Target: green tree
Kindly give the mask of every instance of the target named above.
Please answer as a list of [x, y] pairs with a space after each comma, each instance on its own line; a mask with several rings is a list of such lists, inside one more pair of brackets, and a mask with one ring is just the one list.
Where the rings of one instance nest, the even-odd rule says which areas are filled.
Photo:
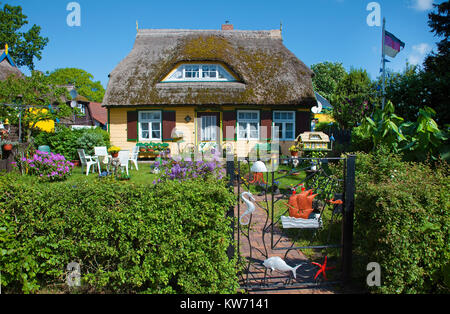
[[[59, 88], [51, 84], [49, 78], [40, 72], [34, 70], [30, 77], [20, 78], [13, 76], [4, 81], [0, 81], [0, 104], [14, 104], [26, 106], [26, 109], [22, 111], [22, 127], [27, 137], [27, 141], [31, 137], [32, 133], [35, 128], [37, 123], [41, 121], [55, 120], [72, 116], [74, 112], [71, 107], [64, 102], [64, 98], [68, 98], [68, 91], [64, 88]], [[12, 124], [18, 125], [18, 108], [12, 107], [1, 106], [0, 115], [9, 119]]]
[[330, 101], [335, 94], [339, 83], [346, 77], [347, 73], [345, 69], [341, 63], [322, 62], [314, 65], [313, 64], [311, 68], [315, 75], [313, 79], [313, 84], [314, 90], [329, 101]]
[[34, 24], [27, 32], [21, 31], [24, 26], [28, 23], [27, 16], [22, 13], [22, 8], [19, 6], [13, 6], [6, 4], [1, 8], [0, 6], [0, 47], [3, 48], [7, 43], [10, 49], [10, 54], [16, 63], [18, 67], [25, 66], [34, 71], [34, 63], [33, 61], [35, 57], [40, 61], [42, 57], [42, 51], [49, 41], [48, 38], [40, 37], [41, 27]]
[[449, 18], [450, 4], [449, 0], [434, 6], [437, 11], [429, 14], [429, 25], [435, 36], [441, 38], [441, 41], [437, 43], [437, 53], [433, 52], [426, 59], [424, 63], [424, 70], [423, 77], [430, 93], [427, 105], [433, 108], [437, 113], [436, 120], [439, 125], [443, 126], [450, 123], [450, 110], [448, 110], [450, 103], [450, 97], [448, 92], [450, 89], [450, 74], [448, 70], [450, 67], [450, 46], [449, 42], [450, 26], [450, 16]]
[[365, 117], [371, 114], [376, 98], [376, 92], [374, 85], [366, 71], [361, 69], [351, 69], [349, 73], [341, 80], [337, 86], [336, 93], [331, 98], [331, 102], [333, 106], [333, 111], [332, 116], [338, 124], [341, 129], [346, 130], [350, 130], [362, 122]]
[[[386, 98], [392, 102], [395, 106], [397, 114], [402, 117], [407, 121], [414, 121], [417, 117], [419, 110], [423, 108], [430, 100], [430, 89], [429, 84], [426, 83], [423, 73], [419, 66], [407, 64], [405, 70], [401, 73], [390, 73], [386, 81]], [[381, 77], [378, 82], [381, 87]]]
[[83, 96], [94, 102], [102, 102], [104, 96], [105, 90], [100, 81], [93, 81], [94, 78], [93, 75], [84, 70], [75, 68], [62, 68], [54, 70], [49, 76], [50, 80], [55, 84], [60, 85], [65, 85], [70, 84], [74, 85], [77, 90], [78, 94]]

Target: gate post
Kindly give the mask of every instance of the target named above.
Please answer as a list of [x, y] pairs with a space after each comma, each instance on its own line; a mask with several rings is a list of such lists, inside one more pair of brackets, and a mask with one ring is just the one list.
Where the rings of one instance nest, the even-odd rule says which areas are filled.
[[342, 281], [347, 282], [351, 279], [352, 265], [353, 228], [354, 220], [354, 212], [355, 190], [355, 183], [356, 155], [349, 155], [345, 162], [344, 196], [343, 222], [342, 233], [342, 250], [341, 254], [342, 258]]
[[[235, 258], [234, 257], [235, 253], [234, 240], [235, 242], [234, 234], [235, 228], [234, 223], [235, 219], [235, 207], [232, 205], [227, 212], [226, 216], [228, 219], [228, 217], [232, 218], [231, 225], [231, 243], [227, 250], [227, 255], [229, 259]], [[233, 193], [234, 195], [234, 190], [235, 170], [234, 161], [227, 161], [226, 164], [226, 174], [229, 175], [230, 179], [228, 186], [228, 187]]]

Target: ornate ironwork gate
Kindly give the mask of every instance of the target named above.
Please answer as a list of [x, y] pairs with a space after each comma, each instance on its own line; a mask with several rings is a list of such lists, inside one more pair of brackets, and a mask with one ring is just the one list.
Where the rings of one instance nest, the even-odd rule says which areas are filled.
[[[310, 288], [342, 283], [350, 279], [351, 268], [355, 179], [355, 156], [346, 158], [292, 158], [279, 160], [281, 164], [290, 164], [283, 170], [265, 169], [265, 164], [258, 162], [228, 162], [227, 169], [234, 183], [234, 190], [238, 200], [238, 204], [233, 213], [236, 218], [234, 227], [236, 244], [240, 265], [243, 270], [240, 275], [241, 288], [246, 290], [287, 289]], [[337, 177], [332, 175], [329, 167], [331, 163], [342, 165], [342, 176]], [[312, 170], [311, 164], [316, 165], [316, 169]]]

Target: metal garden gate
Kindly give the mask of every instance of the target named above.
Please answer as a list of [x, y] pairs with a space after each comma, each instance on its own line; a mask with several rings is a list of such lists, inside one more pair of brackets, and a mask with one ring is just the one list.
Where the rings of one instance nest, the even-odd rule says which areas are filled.
[[[344, 158], [297, 158], [281, 159], [279, 163], [290, 165], [283, 170], [271, 169], [271, 164], [267, 167], [261, 162], [240, 161], [227, 163], [227, 172], [230, 174], [238, 204], [231, 215], [235, 217], [234, 232], [235, 241], [241, 267], [240, 280], [241, 288], [247, 290], [270, 290], [311, 288], [347, 282], [351, 274], [354, 201], [355, 185], [355, 155]], [[337, 177], [332, 175], [329, 169], [330, 163], [341, 163], [342, 175]]]

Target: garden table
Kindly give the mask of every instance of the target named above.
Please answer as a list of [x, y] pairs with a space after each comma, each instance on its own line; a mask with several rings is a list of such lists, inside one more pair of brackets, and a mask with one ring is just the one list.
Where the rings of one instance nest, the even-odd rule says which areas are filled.
[[116, 174], [119, 167], [120, 167], [121, 163], [119, 158], [117, 157], [112, 157], [112, 155], [109, 159], [108, 168], [112, 171], [110, 172]]

